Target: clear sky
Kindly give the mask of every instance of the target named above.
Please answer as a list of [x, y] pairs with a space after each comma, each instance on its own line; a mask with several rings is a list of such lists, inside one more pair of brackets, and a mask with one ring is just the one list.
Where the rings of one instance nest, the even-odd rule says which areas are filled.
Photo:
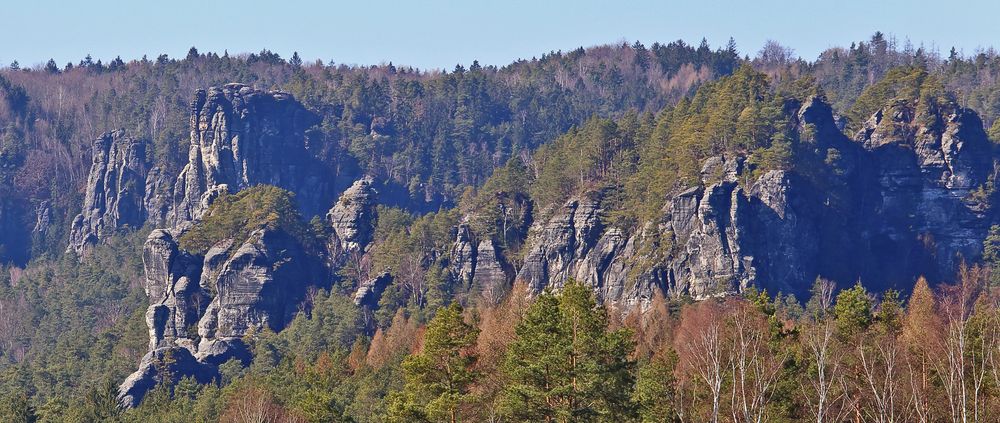
[[317, 59], [350, 64], [376, 64], [384, 62], [427, 68], [451, 68], [457, 63], [506, 64], [518, 58], [530, 58], [546, 52], [621, 41], [664, 42], [680, 39], [696, 44], [704, 36], [714, 48], [734, 37], [741, 52], [753, 56], [769, 38], [793, 48], [799, 56], [811, 60], [826, 48], [866, 39], [877, 30], [897, 38], [940, 50], [944, 55], [953, 45], [968, 54], [983, 46], [1000, 45], [1000, 2], [987, 0], [958, 2], [886, 0], [721, 1], [717, 0], [662, 1], [520, 0], [467, 1], [431, 0], [388, 1], [380, 0], [329, 1], [314, 0], [244, 1], [197, 0], [3, 0], [0, 4], [0, 66], [17, 59], [23, 67], [40, 64], [54, 57], [61, 67], [68, 61], [78, 62], [88, 53], [105, 62], [119, 55], [126, 60], [163, 53], [182, 58], [192, 45], [203, 51], [256, 52], [266, 47], [286, 58], [297, 50], [304, 60]]

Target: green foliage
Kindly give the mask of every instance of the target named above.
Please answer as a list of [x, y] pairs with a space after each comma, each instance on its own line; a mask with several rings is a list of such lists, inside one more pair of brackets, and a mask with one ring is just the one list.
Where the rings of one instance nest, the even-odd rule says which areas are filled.
[[871, 300], [866, 289], [858, 282], [855, 286], [841, 291], [837, 296], [834, 308], [838, 333], [842, 336], [849, 338], [859, 335], [866, 331], [873, 321], [872, 306]]
[[5, 396], [0, 399], [0, 421], [11, 423], [35, 423], [38, 419], [34, 408], [27, 396], [22, 393], [18, 393]]
[[428, 325], [424, 338], [423, 350], [418, 354], [407, 357], [402, 364], [406, 383], [402, 391], [392, 396], [387, 420], [398, 422], [429, 421], [459, 421], [459, 408], [473, 398], [470, 389], [477, 376], [473, 368], [476, 358], [470, 351], [476, 340], [479, 331], [463, 321], [462, 308], [456, 303], [438, 311]]
[[[856, 130], [877, 111], [895, 101], [907, 101], [917, 105], [917, 116], [929, 116], [936, 106], [948, 100], [938, 76], [930, 74], [923, 66], [906, 66], [890, 69], [883, 78], [866, 89], [857, 99], [853, 106], [846, 112], [849, 122], [849, 130]], [[923, 122], [928, 125], [934, 122]]]
[[674, 374], [678, 359], [677, 355], [673, 350], [669, 350], [664, 354], [655, 356], [647, 362], [640, 364], [637, 377], [633, 400], [637, 407], [640, 420], [644, 423], [665, 422], [673, 422], [678, 420], [676, 406], [679, 399], [676, 389], [677, 380]]
[[511, 419], [523, 421], [618, 421], [632, 417], [635, 409], [631, 401], [630, 394], [634, 381], [632, 371], [635, 363], [628, 357], [634, 348], [631, 331], [625, 330], [608, 331], [606, 310], [596, 305], [591, 289], [570, 279], [559, 296], [547, 291], [537, 297], [515, 329], [517, 338], [509, 347], [502, 369], [509, 381], [502, 395], [503, 410]]
[[990, 282], [992, 286], [996, 287], [1000, 286], [1000, 225], [993, 225], [990, 229], [988, 235], [984, 241], [983, 248], [983, 253], [982, 257], [983, 263], [991, 269], [990, 278]]
[[880, 328], [889, 333], [897, 333], [902, 329], [904, 313], [903, 304], [898, 291], [891, 289], [886, 291], [883, 295], [877, 311], [874, 316], [874, 321], [878, 323]]
[[202, 220], [181, 236], [178, 242], [181, 248], [194, 253], [204, 254], [211, 247], [224, 240], [233, 240], [232, 248], [237, 248], [249, 239], [258, 230], [282, 231], [296, 238], [305, 246], [313, 246], [314, 240], [308, 226], [304, 224], [294, 204], [294, 194], [275, 186], [259, 185], [241, 191], [235, 195], [223, 193], [211, 205]]

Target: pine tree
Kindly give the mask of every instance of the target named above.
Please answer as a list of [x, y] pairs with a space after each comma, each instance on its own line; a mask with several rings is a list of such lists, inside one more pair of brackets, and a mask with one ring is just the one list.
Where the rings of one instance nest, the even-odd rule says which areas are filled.
[[509, 381], [501, 398], [506, 413], [511, 419], [521, 421], [591, 421], [606, 420], [617, 421], [634, 417], [635, 411], [630, 396], [634, 383], [632, 372], [634, 363], [629, 357], [635, 346], [629, 330], [608, 331], [606, 310], [597, 306], [591, 289], [570, 279], [559, 296], [547, 291], [538, 297], [516, 329], [517, 339], [509, 348], [503, 370]]
[[640, 420], [647, 423], [658, 422], [668, 422], [675, 421], [677, 417], [675, 406], [676, 396], [676, 378], [674, 374], [678, 359], [676, 354], [671, 349], [661, 354], [658, 354], [639, 368], [633, 399], [638, 409]]
[[33, 423], [38, 420], [34, 408], [25, 394], [19, 393], [0, 398], [0, 421], [12, 423]]
[[863, 287], [859, 281], [854, 287], [842, 291], [837, 295], [836, 304], [834, 308], [836, 319], [836, 324], [839, 334], [848, 338], [859, 335], [869, 328], [873, 320], [871, 299], [870, 301], [867, 290]]
[[454, 423], [460, 420], [460, 407], [472, 399], [470, 389], [477, 376], [473, 368], [477, 357], [469, 350], [476, 342], [478, 330], [464, 322], [462, 315], [463, 309], [457, 302], [440, 309], [428, 325], [424, 340], [423, 350], [418, 354], [409, 356], [402, 364], [406, 381], [402, 392], [391, 397], [388, 420], [398, 422], [429, 421], [446, 421]]

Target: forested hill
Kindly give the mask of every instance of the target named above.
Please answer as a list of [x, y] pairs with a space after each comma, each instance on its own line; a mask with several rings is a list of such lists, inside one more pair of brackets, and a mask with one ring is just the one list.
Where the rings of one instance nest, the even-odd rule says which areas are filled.
[[85, 189], [92, 141], [106, 131], [123, 128], [133, 137], [150, 142], [145, 153], [164, 174], [176, 175], [187, 159], [188, 107], [195, 90], [232, 82], [289, 92], [323, 120], [308, 132], [309, 148], [346, 185], [364, 173], [378, 176], [396, 196], [396, 204], [415, 210], [436, 209], [439, 204], [453, 204], [466, 187], [480, 185], [493, 169], [520, 152], [529, 152], [592, 116], [616, 116], [628, 110], [656, 111], [690, 93], [699, 83], [733, 72], [739, 61], [734, 49], [710, 49], [706, 43], [696, 47], [677, 42], [665, 45], [606, 46], [552, 53], [502, 66], [459, 65], [449, 71], [423, 71], [389, 64], [362, 66], [302, 62], [296, 54], [289, 61], [270, 51], [238, 56], [192, 51], [183, 60], [160, 56], [156, 60], [96, 62], [89, 58], [62, 66], [51, 63], [39, 69], [18, 69], [16, 64], [0, 72], [0, 119], [3, 123], [3, 189], [0, 212], [4, 226], [0, 236], [0, 256], [4, 262], [23, 265], [29, 257], [43, 251], [58, 251]]
[[[370, 421], [507, 420], [626, 421], [719, 420], [720, 413], [738, 420], [837, 420], [849, 415], [901, 421], [962, 416], [997, 407], [995, 371], [1000, 351], [995, 319], [1000, 241], [996, 190], [1000, 57], [989, 50], [965, 58], [901, 46], [879, 35], [806, 62], [774, 42], [752, 57], [738, 57], [736, 45], [625, 44], [555, 52], [497, 67], [474, 63], [446, 71], [424, 71], [391, 64], [355, 66], [285, 59], [270, 51], [236, 56], [191, 50], [186, 58], [58, 64], [0, 70], [0, 403], [0, 420], [57, 421], [242, 421], [253, 415], [265, 421]], [[974, 356], [968, 367], [949, 359]]]

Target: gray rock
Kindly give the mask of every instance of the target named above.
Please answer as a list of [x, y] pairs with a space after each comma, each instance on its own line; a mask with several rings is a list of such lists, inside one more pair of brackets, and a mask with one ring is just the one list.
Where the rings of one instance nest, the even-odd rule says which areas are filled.
[[[803, 299], [816, 277], [826, 277], [848, 286], [859, 279], [876, 292], [923, 275], [940, 277], [953, 275], [959, 257], [977, 258], [994, 213], [973, 200], [973, 192], [985, 185], [993, 169], [991, 145], [976, 114], [952, 104], [929, 109], [933, 113], [922, 115], [908, 102], [896, 102], [874, 114], [852, 141], [841, 134], [830, 107], [818, 96], [803, 103], [791, 118], [801, 135], [802, 149], [813, 149], [824, 162], [816, 168], [769, 171], [752, 179], [741, 158], [712, 157], [703, 162], [701, 185], [682, 190], [669, 199], [659, 222], [647, 222], [637, 234], [600, 224], [600, 191], [568, 202], [545, 221], [536, 224], [527, 243], [527, 254], [518, 275], [536, 293], [547, 287], [559, 288], [569, 276], [593, 287], [599, 299], [626, 310], [646, 305], [657, 293], [670, 297], [690, 296], [696, 299], [739, 293], [752, 286], [774, 292], [794, 293]], [[455, 244], [459, 251], [468, 251], [463, 243]]]
[[207, 301], [198, 284], [199, 277], [199, 259], [180, 250], [172, 235], [167, 231], [158, 229], [153, 231], [148, 237], [143, 249], [143, 260], [145, 276], [145, 290], [151, 304], [146, 313], [146, 319], [150, 332], [150, 350], [190, 343], [198, 316]]
[[[373, 180], [369, 177], [364, 177], [356, 182], [343, 193], [326, 215], [326, 219], [331, 226], [333, 232], [329, 245], [332, 257], [342, 257], [353, 253], [364, 252], [366, 246], [371, 242], [377, 220], [376, 203], [376, 192], [372, 186]], [[334, 260], [340, 262], [343, 260]]]
[[161, 374], [164, 367], [169, 366], [169, 372], [175, 380], [187, 377], [193, 377], [197, 382], [206, 384], [219, 379], [218, 369], [214, 366], [197, 361], [187, 349], [174, 347], [155, 349], [144, 356], [137, 371], [131, 374], [119, 388], [118, 401], [124, 407], [130, 408], [138, 406], [146, 394], [162, 381], [163, 375]]
[[161, 226], [165, 224], [170, 210], [171, 187], [167, 176], [159, 167], [155, 167], [149, 170], [146, 179], [143, 202], [146, 213], [146, 221], [150, 224], [156, 226]]
[[467, 288], [471, 287], [475, 273], [476, 263], [476, 257], [478, 250], [474, 244], [470, 229], [465, 223], [456, 227], [456, 239], [452, 246], [450, 253], [451, 272], [453, 280], [457, 282], [460, 286]]
[[392, 275], [388, 272], [383, 272], [377, 276], [362, 283], [360, 285], [354, 296], [354, 304], [360, 306], [370, 309], [377, 309], [383, 292], [392, 283]]
[[43, 200], [37, 205], [35, 213], [36, 217], [35, 221], [36, 221], [32, 231], [33, 236], [43, 238], [48, 235], [52, 220], [50, 202], [47, 200]]
[[68, 249], [80, 255], [89, 247], [123, 227], [137, 228], [144, 224], [146, 216], [143, 198], [145, 194], [146, 178], [148, 167], [145, 151], [145, 144], [128, 137], [122, 129], [104, 134], [94, 142], [92, 152], [92, 164], [87, 183], [82, 211], [73, 221], [70, 232], [70, 241]]
[[249, 239], [228, 255], [224, 261], [218, 250], [207, 255], [200, 285], [214, 295], [198, 325], [198, 334], [202, 339], [237, 340], [248, 334], [259, 333], [266, 329], [278, 331], [288, 324], [297, 312], [300, 301], [304, 298], [305, 290], [312, 282], [304, 265], [305, 255], [295, 240], [285, 233], [261, 229], [251, 234]]
[[536, 225], [532, 230], [533, 234], [529, 239], [530, 248], [524, 260], [524, 264], [517, 274], [517, 279], [525, 282], [532, 291], [539, 292], [549, 286], [559, 289], [570, 276], [574, 275], [577, 261], [583, 259], [599, 238], [603, 228], [599, 216], [599, 193], [588, 197], [570, 200], [547, 221]]
[[509, 290], [510, 284], [515, 274], [514, 269], [508, 262], [500, 249], [492, 239], [481, 241], [477, 247], [471, 284], [471, 292], [478, 293], [484, 300], [497, 305]]
[[232, 193], [257, 184], [270, 184], [297, 192], [301, 203], [311, 209], [317, 206], [326, 192], [322, 177], [313, 165], [314, 159], [306, 150], [304, 132], [318, 121], [318, 117], [306, 109], [289, 94], [275, 91], [265, 92], [240, 84], [227, 84], [197, 92], [191, 107], [191, 134], [188, 163], [177, 178], [173, 193], [173, 205], [167, 221], [174, 225], [199, 218], [207, 210], [202, 200], [205, 193], [225, 184]]

